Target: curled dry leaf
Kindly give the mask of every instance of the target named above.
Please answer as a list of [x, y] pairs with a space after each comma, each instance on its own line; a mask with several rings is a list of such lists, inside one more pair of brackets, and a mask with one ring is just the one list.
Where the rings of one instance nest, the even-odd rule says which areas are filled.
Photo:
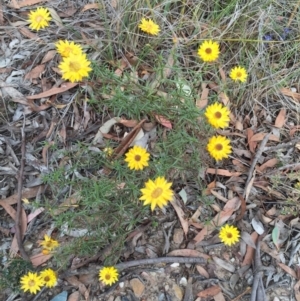
[[156, 115], [156, 114], [154, 115], [156, 119], [159, 123], [167, 128], [172, 129], [172, 125], [170, 121], [161, 115]]

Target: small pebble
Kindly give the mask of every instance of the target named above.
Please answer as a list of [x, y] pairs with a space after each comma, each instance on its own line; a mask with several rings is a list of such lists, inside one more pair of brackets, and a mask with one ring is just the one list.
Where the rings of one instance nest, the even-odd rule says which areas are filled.
[[187, 279], [184, 277], [183, 276], [180, 280], [179, 284], [183, 286], [186, 286], [187, 284]]

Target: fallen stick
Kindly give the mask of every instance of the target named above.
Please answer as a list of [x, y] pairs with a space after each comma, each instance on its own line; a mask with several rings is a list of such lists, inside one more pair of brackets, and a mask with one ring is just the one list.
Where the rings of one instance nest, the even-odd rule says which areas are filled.
[[16, 224], [15, 229], [16, 227], [16, 236], [19, 250], [20, 250], [21, 255], [24, 260], [30, 261], [30, 259], [25, 250], [22, 241], [22, 230], [21, 226], [22, 214], [22, 203], [21, 203], [23, 184], [23, 180], [25, 161], [25, 137], [24, 128], [21, 128], [21, 139], [22, 137], [21, 146], [21, 154], [20, 169], [18, 175], [18, 192], [17, 205]]

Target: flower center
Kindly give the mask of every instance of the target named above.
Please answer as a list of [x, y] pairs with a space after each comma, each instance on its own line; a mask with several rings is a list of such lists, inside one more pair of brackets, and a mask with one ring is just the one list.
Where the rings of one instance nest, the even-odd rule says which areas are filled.
[[140, 161], [141, 160], [141, 156], [139, 155], [135, 155], [135, 158], [134, 156], [135, 161]]
[[38, 23], [42, 22], [44, 18], [43, 17], [39, 15], [39, 16], [36, 17], [36, 22]]
[[211, 54], [212, 53], [212, 49], [210, 48], [206, 48], [205, 50], [206, 54]]
[[49, 240], [46, 244], [47, 249], [48, 248], [51, 248], [52, 246], [51, 240], [50, 242]]
[[222, 116], [221, 112], [216, 112], [215, 114], [215, 118], [220, 119]]
[[216, 144], [215, 147], [215, 148], [217, 151], [221, 151], [223, 149], [223, 145], [219, 143], [220, 144]]
[[241, 77], [242, 75], [242, 73], [241, 72], [237, 72], [236, 76], [237, 74], [237, 77]]
[[45, 276], [47, 277], [44, 277], [44, 281], [47, 282], [50, 280], [49, 276]]
[[152, 192], [151, 197], [153, 198], [157, 198], [162, 195], [163, 189], [159, 187], [157, 188]]
[[227, 238], [230, 238], [228, 239], [232, 238], [232, 234], [231, 233], [227, 233]]
[[29, 280], [28, 285], [30, 287], [36, 286], [35, 285], [35, 281], [33, 280]]
[[71, 61], [69, 64], [70, 71], [73, 72], [78, 72], [80, 69], [80, 64], [79, 62]]
[[107, 274], [106, 273], [105, 278], [106, 280], [110, 280], [111, 279], [111, 275]]

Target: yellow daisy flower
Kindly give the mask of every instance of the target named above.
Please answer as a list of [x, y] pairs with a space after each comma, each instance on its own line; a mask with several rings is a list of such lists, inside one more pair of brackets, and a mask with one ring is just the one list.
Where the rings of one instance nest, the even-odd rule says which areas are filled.
[[220, 229], [219, 236], [220, 240], [226, 245], [230, 246], [234, 244], [239, 241], [240, 235], [240, 233], [238, 229], [234, 226], [226, 224]]
[[30, 25], [29, 26], [31, 29], [39, 31], [39, 30], [44, 28], [48, 26], [51, 19], [50, 13], [48, 9], [43, 7], [39, 7], [34, 11], [30, 11], [29, 18]]
[[208, 106], [205, 112], [205, 115], [209, 123], [215, 128], [223, 128], [228, 127], [230, 119], [229, 116], [230, 112], [227, 107], [226, 107], [219, 103], [215, 103], [209, 106]]
[[246, 83], [247, 76], [248, 76], [245, 68], [239, 66], [235, 66], [237, 67], [232, 68], [230, 72], [230, 78], [235, 81], [240, 81], [244, 83], [245, 81]]
[[71, 55], [72, 54], [77, 55], [82, 53], [82, 49], [80, 45], [77, 44], [72, 41], [70, 41], [64, 40], [66, 41], [59, 40], [55, 45], [58, 53], [63, 57], [67, 57]]
[[54, 287], [57, 283], [57, 276], [55, 272], [51, 269], [50, 268], [45, 270], [40, 273], [40, 276], [42, 280], [44, 285], [49, 288]]
[[163, 177], [159, 177], [154, 180], [155, 181], [149, 180], [145, 183], [145, 188], [141, 189], [142, 195], [139, 199], [142, 201], [144, 201], [144, 205], [151, 205], [151, 210], [153, 211], [154, 210], [156, 206], [162, 208], [167, 205], [168, 201], [171, 201], [173, 196], [173, 192], [170, 188], [172, 184], [172, 183], [165, 181], [167, 180]]
[[230, 140], [225, 137], [218, 135], [219, 136], [215, 136], [211, 137], [207, 145], [207, 149], [210, 155], [216, 160], [220, 160], [224, 158], [228, 158], [229, 154], [231, 154], [231, 147]]
[[142, 147], [136, 145], [128, 151], [126, 155], [125, 162], [129, 163], [128, 164], [128, 167], [132, 170], [141, 170], [145, 167], [149, 165], [148, 163], [150, 156], [150, 154]]
[[62, 62], [58, 66], [62, 73], [62, 78], [68, 80], [72, 82], [76, 82], [80, 81], [85, 77], [87, 77], [89, 73], [92, 69], [88, 66], [90, 66], [91, 62], [87, 59], [85, 54], [82, 53], [77, 55], [72, 54], [69, 56], [64, 58]]
[[150, 19], [142, 18], [142, 19], [138, 27], [143, 31], [149, 34], [154, 35], [158, 35], [159, 31], [160, 33], [160, 29], [159, 25], [154, 22]]
[[211, 41], [213, 40], [207, 40], [209, 41], [204, 41], [200, 46], [198, 50], [198, 54], [203, 61], [206, 62], [211, 62], [216, 60], [219, 56], [220, 51], [219, 50], [219, 44], [216, 42]]
[[35, 294], [40, 290], [43, 285], [43, 282], [40, 276], [39, 277], [37, 273], [27, 272], [29, 273], [21, 277], [20, 284], [21, 282], [21, 288], [24, 292], [28, 291], [33, 294]]
[[44, 239], [40, 244], [43, 248], [43, 254], [49, 254], [50, 252], [51, 251], [59, 246], [59, 244], [57, 240], [51, 238], [50, 236], [46, 235], [45, 234]]
[[99, 280], [103, 282], [106, 285], [111, 285], [117, 281], [118, 281], [119, 276], [118, 271], [115, 267], [103, 267], [99, 272]]

